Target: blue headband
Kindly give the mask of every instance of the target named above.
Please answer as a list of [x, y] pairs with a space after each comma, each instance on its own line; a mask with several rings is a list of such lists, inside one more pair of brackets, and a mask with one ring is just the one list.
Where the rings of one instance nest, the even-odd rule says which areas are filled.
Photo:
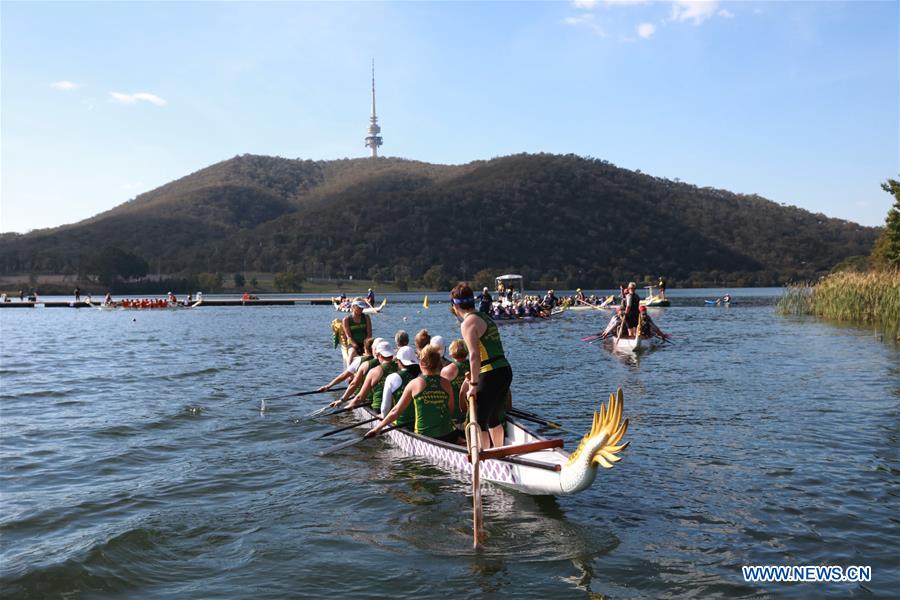
[[452, 303], [455, 305], [466, 306], [466, 305], [470, 306], [474, 306], [475, 301], [473, 296], [469, 298], [451, 298]]

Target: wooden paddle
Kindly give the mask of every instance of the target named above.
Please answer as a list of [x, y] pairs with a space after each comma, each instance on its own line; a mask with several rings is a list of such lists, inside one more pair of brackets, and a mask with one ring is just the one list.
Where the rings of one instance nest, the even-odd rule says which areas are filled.
[[[318, 452], [318, 456], [325, 456], [332, 453], [355, 445], [368, 439], [374, 439], [375, 436], [369, 438], [364, 435], [347, 441], [346, 441]], [[392, 425], [381, 430], [381, 433], [393, 430], [399, 427], [398, 425]]]
[[348, 430], [379, 420], [379, 417], [372, 417], [372, 418], [346, 426], [331, 430], [316, 436], [308, 437], [300, 441], [302, 442], [308, 442], [313, 441], [334, 435], [335, 434]]
[[593, 309], [602, 311], [601, 307], [580, 299], [577, 299], [577, 302], [583, 305], [591, 307]]
[[267, 402], [273, 400], [286, 398], [290, 397], [294, 397], [310, 395], [329, 392], [334, 391], [342, 391], [348, 389], [345, 387], [341, 388], [334, 388], [327, 390], [317, 390], [296, 392], [278, 396], [272, 397], [263, 398], [262, 401]]
[[343, 413], [362, 407], [371, 406], [371, 403], [366, 403], [351, 407], [339, 408], [329, 411], [330, 406], [327, 406], [302, 416], [295, 420], [295, 422], [312, 419], [320, 417], [325, 417]]

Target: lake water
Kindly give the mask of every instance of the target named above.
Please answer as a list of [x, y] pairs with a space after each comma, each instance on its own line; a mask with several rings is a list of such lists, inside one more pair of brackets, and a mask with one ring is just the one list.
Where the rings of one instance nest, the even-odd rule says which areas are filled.
[[[350, 420], [335, 417], [318, 423], [297, 422], [297, 417], [325, 403], [323, 395], [271, 401], [261, 414], [260, 398], [319, 387], [340, 370], [339, 352], [332, 349], [329, 323], [337, 314], [329, 307], [230, 307], [175, 311], [0, 310], [0, 595], [5, 598], [262, 598], [351, 596], [570, 598], [575, 597], [888, 597], [900, 590], [900, 486], [900, 352], [867, 330], [774, 315], [774, 290], [729, 290], [741, 304], [727, 308], [702, 305], [726, 290], [673, 290], [674, 307], [652, 312], [660, 327], [678, 336], [674, 343], [629, 360], [578, 339], [602, 329], [609, 315], [599, 312], [570, 313], [554, 321], [503, 327], [503, 342], [514, 371], [515, 403], [584, 433], [601, 401], [622, 386], [631, 444], [614, 470], [601, 471], [591, 489], [569, 498], [532, 497], [485, 485], [486, 550], [472, 551], [469, 486], [457, 476], [421, 460], [404, 456], [379, 439], [321, 459], [313, 451], [328, 444], [300, 440]], [[441, 294], [423, 311], [419, 294], [397, 295], [374, 321], [375, 334], [392, 336], [400, 326], [413, 334], [422, 326], [451, 340], [459, 334]], [[744, 583], [741, 565], [871, 565], [870, 583]], [[579, 437], [564, 434], [567, 449], [574, 450]]]

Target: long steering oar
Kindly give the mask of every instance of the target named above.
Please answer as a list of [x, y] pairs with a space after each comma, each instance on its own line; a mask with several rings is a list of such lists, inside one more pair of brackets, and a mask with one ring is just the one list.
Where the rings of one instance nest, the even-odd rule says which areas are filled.
[[469, 422], [465, 430], [466, 436], [467, 449], [472, 467], [473, 526], [473, 549], [479, 549], [485, 539], [483, 524], [483, 510], [480, 481], [480, 455], [482, 448], [481, 431], [477, 421], [476, 397], [473, 393], [468, 396], [468, 412]]
[[[355, 445], [367, 439], [374, 439], [376, 436], [369, 438], [364, 435], [357, 438], [352, 439], [330, 447], [317, 453], [320, 456], [325, 456], [332, 453]], [[381, 430], [382, 433], [398, 428], [398, 425], [392, 425]]]
[[370, 423], [380, 419], [377, 417], [372, 417], [372, 418], [346, 426], [331, 430], [327, 432], [301, 440], [301, 442], [309, 442], [324, 438], [348, 430]]
[[515, 417], [542, 425], [554, 429], [577, 436], [582, 435], [566, 428], [559, 424], [542, 418], [531, 413], [523, 412], [517, 409], [512, 409], [506, 412]]
[[345, 387], [340, 388], [333, 388], [326, 390], [316, 390], [296, 392], [278, 396], [265, 398], [261, 400], [265, 402], [274, 400], [286, 398], [291, 397], [296, 397], [330, 392], [335, 391], [342, 391], [348, 389]]

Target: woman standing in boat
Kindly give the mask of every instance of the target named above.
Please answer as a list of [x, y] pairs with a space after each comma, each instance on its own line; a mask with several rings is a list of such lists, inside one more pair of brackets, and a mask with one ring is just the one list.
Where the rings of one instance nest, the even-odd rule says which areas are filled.
[[372, 336], [372, 329], [370, 317], [362, 312], [367, 306], [362, 300], [357, 300], [352, 303], [351, 314], [343, 318], [342, 323], [344, 329], [344, 333], [349, 344], [348, 357], [350, 361], [355, 357], [363, 354], [363, 346], [365, 339]]
[[635, 337], [639, 318], [640, 298], [636, 291], [636, 282], [629, 282], [622, 304], [625, 322], [630, 337]]
[[475, 300], [473, 290], [466, 284], [460, 283], [451, 292], [451, 305], [455, 315], [462, 320], [461, 332], [469, 354], [470, 371], [469, 375], [470, 395], [476, 395], [476, 417], [482, 433], [482, 443], [484, 448], [503, 446], [504, 428], [499, 414], [506, 400], [512, 380], [512, 370], [505, 356], [497, 325], [488, 316], [475, 310]]
[[419, 363], [423, 374], [406, 386], [399, 401], [379, 424], [366, 433], [366, 437], [374, 437], [388, 424], [392, 422], [412, 404], [415, 408], [415, 433], [446, 442], [457, 443], [460, 437], [451, 416], [453, 408], [452, 389], [450, 382], [440, 376], [441, 358], [440, 353], [434, 346], [428, 345], [420, 352]]

